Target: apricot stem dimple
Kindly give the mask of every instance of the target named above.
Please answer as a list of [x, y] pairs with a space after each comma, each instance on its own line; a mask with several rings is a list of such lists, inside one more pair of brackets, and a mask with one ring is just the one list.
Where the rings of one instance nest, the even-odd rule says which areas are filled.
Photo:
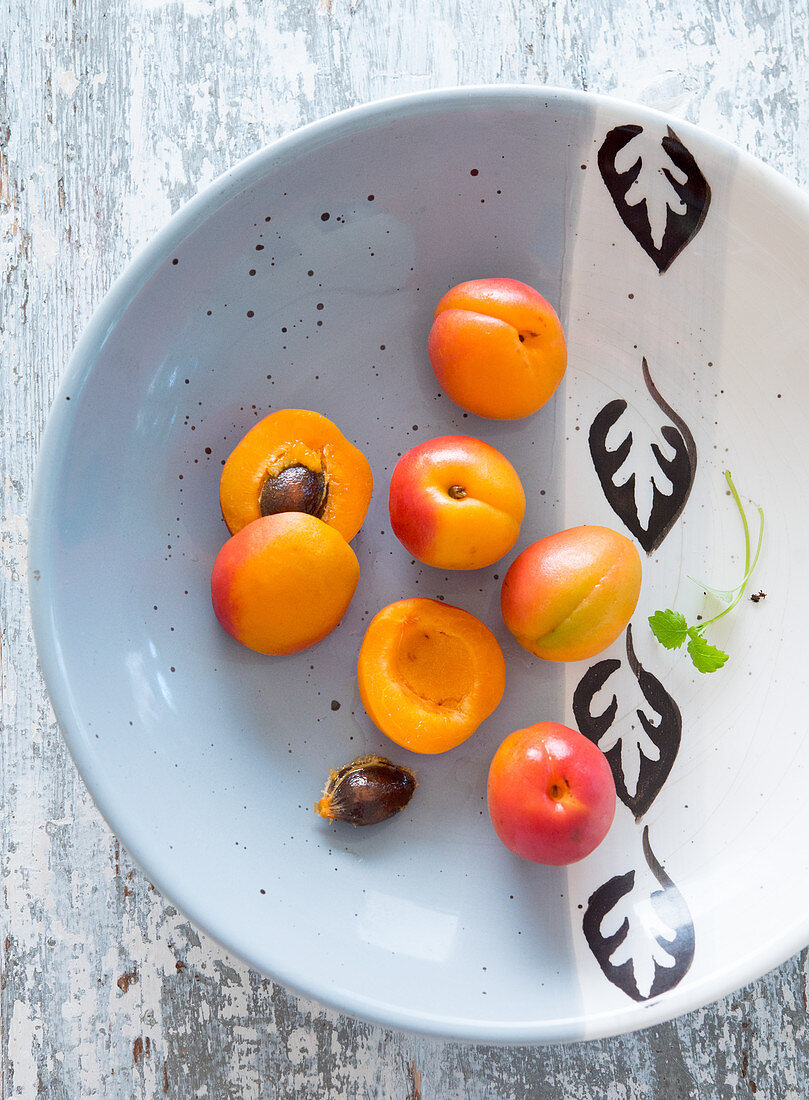
[[267, 476], [261, 488], [259, 500], [259, 507], [262, 517], [285, 512], [302, 512], [319, 519], [323, 516], [326, 507], [328, 495], [328, 482], [323, 472], [313, 470], [301, 463], [296, 463], [285, 468], [276, 474]]
[[452, 499], [459, 500], [464, 499], [467, 495], [465, 488], [458, 484], [456, 484], [449, 487], [448, 494]]

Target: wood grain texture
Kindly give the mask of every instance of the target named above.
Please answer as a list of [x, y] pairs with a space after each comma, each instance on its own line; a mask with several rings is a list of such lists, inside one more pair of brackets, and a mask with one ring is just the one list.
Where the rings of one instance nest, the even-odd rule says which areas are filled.
[[421, 0], [4, 0], [0, 14], [0, 322], [2, 505], [0, 509], [0, 627], [2, 634], [0, 771], [2, 974], [0, 1097], [76, 1097], [346, 1098], [390, 1097], [399, 1100], [624, 1100], [762, 1096], [798, 1098], [808, 1095], [807, 952], [732, 997], [671, 1023], [620, 1039], [566, 1047], [489, 1049], [423, 1040], [354, 1021], [295, 996], [229, 957], [163, 899], [118, 847], [79, 779], [55, 723], [37, 666], [27, 599], [26, 527], [38, 443], [57, 382], [79, 334], [113, 279], [175, 209], [221, 171], [283, 133], [340, 108], [388, 95], [431, 87], [488, 82], [544, 83], [611, 93], [674, 112], [748, 149], [805, 187], [809, 182], [809, 20], [805, 0], [623, 0], [448, 0], [440, 5]]

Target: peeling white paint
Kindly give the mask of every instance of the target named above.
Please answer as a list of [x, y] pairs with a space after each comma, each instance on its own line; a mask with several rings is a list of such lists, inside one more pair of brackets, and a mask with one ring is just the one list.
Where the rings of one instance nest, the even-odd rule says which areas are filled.
[[39, 218], [35, 218], [32, 224], [31, 235], [33, 256], [42, 265], [49, 267], [55, 263], [59, 252], [59, 244], [51, 229]]
[[55, 81], [56, 85], [63, 94], [69, 97], [72, 97], [79, 85], [79, 81], [75, 74], [72, 70], [58, 70], [55, 75]]
[[11, 1013], [8, 1037], [8, 1055], [10, 1071], [10, 1084], [13, 1084], [15, 1094], [25, 1096], [26, 1092], [37, 1079], [37, 1070], [35, 1049], [42, 1044], [43, 1037], [41, 1023], [33, 1019], [29, 1008], [23, 1000], [19, 999], [14, 1001]]
[[138, 0], [141, 10], [145, 12], [159, 12], [164, 10], [175, 11], [179, 8], [186, 17], [205, 18], [218, 9], [227, 6], [227, 0]]

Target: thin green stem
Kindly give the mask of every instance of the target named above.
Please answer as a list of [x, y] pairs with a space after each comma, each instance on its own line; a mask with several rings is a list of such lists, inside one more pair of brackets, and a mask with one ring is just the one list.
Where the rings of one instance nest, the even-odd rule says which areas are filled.
[[745, 566], [743, 578], [734, 601], [712, 618], [691, 629], [701, 632], [708, 626], [716, 622], [735, 608], [743, 597], [748, 581], [757, 564], [762, 547], [764, 527], [764, 515], [762, 507], [757, 508], [759, 515], [759, 534], [755, 554], [751, 564], [751, 542], [748, 521], [740, 498], [729, 471], [725, 470], [724, 475], [729, 488], [740, 515], [743, 527], [745, 542]]

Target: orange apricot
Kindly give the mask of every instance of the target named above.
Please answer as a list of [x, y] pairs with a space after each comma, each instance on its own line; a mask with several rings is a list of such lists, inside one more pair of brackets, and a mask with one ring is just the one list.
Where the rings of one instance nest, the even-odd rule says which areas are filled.
[[525, 649], [544, 660], [569, 661], [587, 659], [599, 653], [616, 640], [626, 627], [637, 605], [641, 583], [641, 558], [633, 542], [613, 529], [597, 526], [581, 526], [553, 534], [532, 544], [517, 557], [507, 571], [501, 589], [501, 610], [506, 626]]
[[359, 564], [353, 550], [338, 531], [316, 518], [301, 512], [287, 512], [260, 518], [243, 527], [225, 543], [216, 558], [211, 575], [211, 591], [214, 613], [224, 629], [243, 645], [261, 653], [277, 655], [295, 653], [321, 641], [337, 626], [348, 608], [359, 579]]
[[516, 542], [525, 510], [525, 495], [518, 473], [501, 452], [479, 439], [465, 436], [443, 436], [425, 442], [407, 452], [396, 465], [390, 482], [389, 509], [393, 532], [412, 555], [429, 565], [441, 568], [471, 570], [491, 565], [509, 551]]
[[334, 424], [324, 416], [311, 410], [283, 409], [264, 417], [242, 439], [225, 462], [220, 481], [220, 504], [224, 520], [232, 535], [261, 516], [285, 512], [300, 512], [312, 515], [334, 528], [347, 540], [352, 539], [361, 527], [371, 498], [373, 480], [370, 465], [360, 450], [348, 441]]
[[433, 599], [411, 598], [394, 602], [378, 612], [368, 627], [358, 657], [358, 681], [361, 700], [371, 720], [388, 737], [402, 747], [425, 754], [441, 753], [458, 745], [470, 737], [501, 701], [505, 686], [505, 660], [496, 638], [478, 618], [459, 608]]
[[567, 357], [565, 339], [559, 319], [550, 303], [532, 287], [516, 280], [501, 278], [489, 278], [464, 282], [448, 291], [437, 304], [428, 342], [429, 358], [439, 383], [450, 398], [467, 411], [492, 419], [519, 419], [533, 414], [551, 398], [565, 373]]

